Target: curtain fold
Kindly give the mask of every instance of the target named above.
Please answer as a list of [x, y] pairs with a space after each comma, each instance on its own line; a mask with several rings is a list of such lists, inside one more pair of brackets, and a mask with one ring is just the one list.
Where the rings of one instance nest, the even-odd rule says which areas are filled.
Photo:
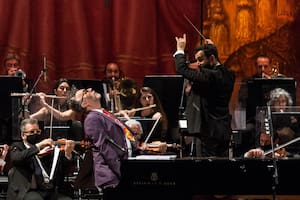
[[[135, 79], [141, 86], [144, 75], [155, 74], [175, 74], [174, 64], [172, 56], [176, 47], [175, 36], [179, 36], [184, 33], [188, 33], [188, 48], [192, 50], [200, 38], [184, 18], [183, 14], [187, 15], [198, 28], [200, 24], [200, 0], [189, 0], [189, 2], [182, 0], [107, 0], [103, 1], [95, 0], [15, 0], [2, 0], [0, 4], [0, 21], [1, 25], [0, 38], [0, 52], [1, 60], [9, 52], [14, 52], [20, 54], [22, 61], [21, 65], [28, 77], [35, 81], [43, 68], [45, 57], [47, 66], [47, 82], [40, 80], [37, 86], [37, 91], [51, 92], [54, 81], [62, 77], [66, 78], [91, 79], [102, 79], [105, 65], [110, 62], [118, 62], [126, 76]], [[2, 67], [2, 75], [5, 69]]]

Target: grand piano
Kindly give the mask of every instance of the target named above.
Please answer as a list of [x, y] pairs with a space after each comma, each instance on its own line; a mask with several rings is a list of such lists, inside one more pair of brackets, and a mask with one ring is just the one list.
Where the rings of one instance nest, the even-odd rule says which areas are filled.
[[121, 170], [122, 174], [121, 181], [117, 190], [115, 198], [130, 199], [134, 199], [134, 197], [138, 197], [137, 199], [190, 199], [195, 195], [272, 195], [299, 195], [300, 191], [298, 183], [300, 179], [300, 159], [291, 158], [275, 160], [273, 159], [246, 159], [208, 158], [181, 158], [166, 160], [141, 160], [139, 159], [123, 160]]

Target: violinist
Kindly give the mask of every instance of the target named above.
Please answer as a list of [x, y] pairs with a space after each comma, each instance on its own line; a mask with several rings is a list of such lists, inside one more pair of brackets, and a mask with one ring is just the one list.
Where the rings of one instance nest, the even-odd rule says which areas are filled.
[[9, 181], [7, 195], [7, 199], [42, 199], [72, 199], [70, 195], [67, 194], [68, 191], [64, 182], [65, 173], [69, 172], [69, 168], [74, 164], [72, 152], [75, 144], [74, 141], [67, 140], [63, 151], [62, 151], [54, 146], [55, 142], [50, 138], [42, 140], [40, 136], [41, 131], [39, 128], [38, 121], [35, 119], [23, 119], [20, 126], [22, 142], [15, 142], [12, 146], [11, 155], [12, 168], [10, 169], [8, 177]]
[[[134, 119], [130, 119], [125, 122], [125, 123], [133, 132], [136, 140], [137, 142], [137, 150], [139, 151], [137, 154], [154, 153], [164, 153], [166, 152], [168, 147], [166, 142], [164, 142], [156, 141], [150, 144], [150, 145], [141, 141], [143, 133], [143, 129], [141, 123], [138, 121]], [[155, 144], [158, 144], [153, 147], [155, 142]]]
[[[263, 130], [260, 134], [259, 141], [259, 146], [255, 148], [249, 150], [244, 154], [244, 158], [264, 158], [265, 156], [265, 152], [270, 150], [272, 149], [271, 142], [271, 134], [264, 131]], [[284, 149], [279, 149], [281, 150], [276, 151], [274, 155], [276, 159], [277, 158], [282, 158], [286, 156], [286, 153]], [[275, 147], [279, 144], [279, 138], [277, 133], [275, 132], [273, 135], [274, 148]], [[270, 154], [266, 156], [270, 156], [273, 154]]]

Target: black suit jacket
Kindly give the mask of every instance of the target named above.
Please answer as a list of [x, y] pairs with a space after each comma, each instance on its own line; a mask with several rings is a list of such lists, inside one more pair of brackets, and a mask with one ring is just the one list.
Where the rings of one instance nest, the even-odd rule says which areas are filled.
[[189, 68], [184, 54], [178, 54], [174, 57], [177, 73], [181, 74], [187, 79], [193, 82], [193, 91], [200, 96], [200, 107], [201, 117], [200, 138], [204, 137], [219, 140], [229, 141], [231, 132], [231, 116], [229, 112], [229, 103], [233, 90], [235, 79], [235, 74], [231, 71], [222, 65], [214, 66], [212, 69], [202, 68], [198, 71]]
[[[15, 200], [16, 199], [23, 199], [26, 193], [30, 190], [31, 186], [32, 177], [34, 173], [34, 163], [35, 155], [39, 152], [38, 148], [34, 145], [29, 148], [26, 148], [23, 142], [13, 143], [10, 156], [11, 156], [12, 167], [9, 171], [8, 176], [8, 184], [7, 199]], [[63, 180], [64, 182], [64, 175], [68, 172], [70, 168], [73, 163], [73, 160], [68, 160], [62, 153], [59, 157], [56, 168], [56, 170], [53, 182], [54, 187], [62, 188], [64, 185]], [[41, 159], [48, 174], [50, 174], [51, 163], [53, 159], [53, 155], [49, 154]], [[47, 166], [50, 166], [48, 170]], [[41, 187], [37, 189], [42, 189]]]

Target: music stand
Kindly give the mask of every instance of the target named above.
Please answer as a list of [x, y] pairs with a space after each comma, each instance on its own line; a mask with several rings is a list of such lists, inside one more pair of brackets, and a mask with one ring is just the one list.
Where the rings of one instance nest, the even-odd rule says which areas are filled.
[[272, 79], [258, 78], [253, 78], [255, 79], [250, 79], [247, 81], [248, 93], [246, 109], [246, 115], [247, 120], [250, 119], [255, 116], [257, 107], [266, 106], [266, 105], [269, 100], [269, 95], [270, 91], [276, 88], [280, 88], [284, 89], [288, 92], [289, 92], [292, 97], [295, 106], [296, 98], [296, 82], [294, 78], [276, 78]]
[[8, 143], [8, 144], [15, 140], [20, 140], [19, 127], [20, 121], [19, 116], [19, 112], [21, 108], [22, 103], [21, 105], [22, 98], [18, 97], [11, 97], [11, 93], [15, 93], [13, 92], [19, 93], [23, 91], [22, 79], [21, 77], [1, 76], [0, 77], [0, 88], [1, 86], [0, 94], [1, 98], [0, 99], [0, 139], [1, 143]]
[[183, 87], [184, 79], [182, 75], [146, 75], [144, 78], [143, 82], [143, 86], [146, 86], [152, 88], [157, 94], [158, 95], [163, 107], [168, 119], [168, 133], [171, 133], [178, 128], [178, 116], [180, 104], [182, 87]]
[[[296, 141], [292, 143], [291, 142], [291, 141], [300, 136], [299, 134], [300, 130], [299, 124], [300, 122], [300, 107], [298, 106], [290, 106], [292, 107], [287, 107], [287, 111], [283, 112], [277, 112], [275, 111], [271, 113], [272, 122], [274, 131], [279, 130], [280, 137], [280, 144], [278, 145], [281, 145], [289, 143], [289, 145], [285, 147], [286, 151], [290, 153], [292, 154], [290, 155], [299, 155], [300, 153], [300, 143]], [[291, 129], [283, 129], [287, 127]]]

